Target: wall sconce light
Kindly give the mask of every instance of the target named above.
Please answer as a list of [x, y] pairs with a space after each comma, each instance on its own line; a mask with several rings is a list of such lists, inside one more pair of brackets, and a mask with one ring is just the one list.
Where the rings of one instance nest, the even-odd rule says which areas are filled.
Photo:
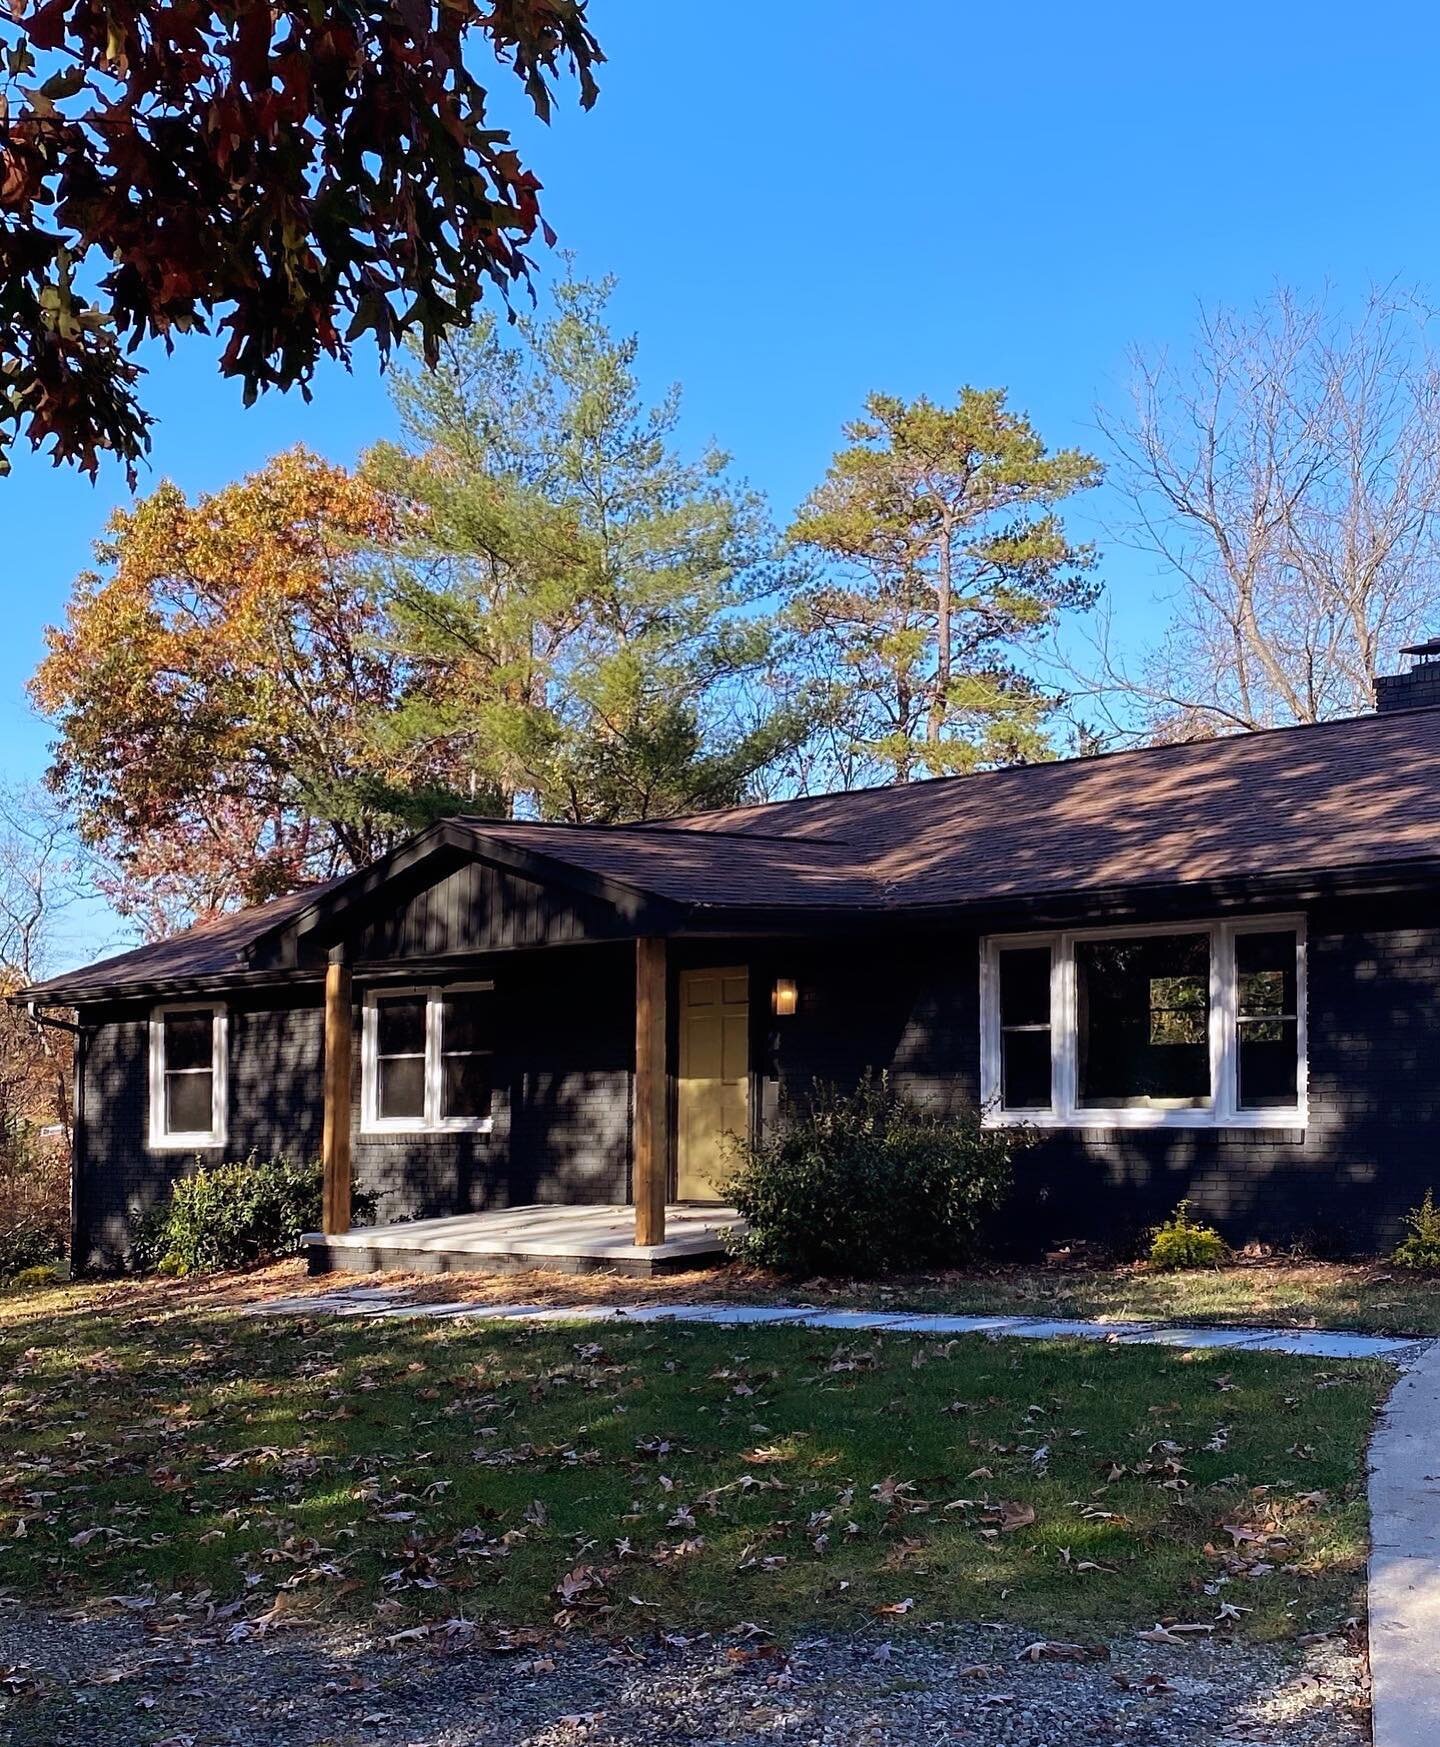
[[778, 978], [775, 982], [772, 994], [772, 1007], [776, 1016], [791, 1016], [796, 1013], [798, 1002], [798, 989], [795, 980], [787, 978]]

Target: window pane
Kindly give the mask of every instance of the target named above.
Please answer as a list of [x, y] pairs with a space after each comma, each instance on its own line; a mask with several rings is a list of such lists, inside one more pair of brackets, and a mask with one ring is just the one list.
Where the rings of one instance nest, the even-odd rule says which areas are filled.
[[[214, 1016], [211, 1010], [169, 1013], [163, 1015], [164, 1037], [164, 1065], [167, 1070], [211, 1068]], [[209, 1127], [208, 1117], [204, 1127]]]
[[1051, 1032], [1047, 1029], [1011, 1030], [1002, 1033], [1002, 1106], [1014, 1110], [1042, 1110], [1051, 1107]]
[[382, 998], [377, 1003], [377, 1054], [382, 1055], [423, 1055], [425, 1048], [425, 998], [420, 996]]
[[445, 1056], [442, 1065], [442, 1114], [444, 1118], [484, 1118], [490, 1114], [491, 1058], [487, 1053]]
[[1038, 948], [1004, 949], [999, 952], [1000, 1009], [1002, 1026], [1027, 1025], [1049, 1025], [1051, 1019], [1050, 992], [1051, 968], [1051, 949], [1046, 946]]
[[211, 1131], [213, 1119], [213, 1077], [210, 1071], [167, 1073], [165, 1077], [165, 1128], [167, 1133], [203, 1133]]
[[1298, 1099], [1298, 1006], [1297, 939], [1292, 930], [1240, 934], [1236, 936], [1238, 1101], [1242, 1109], [1290, 1108]]
[[378, 1086], [377, 1115], [382, 1119], [412, 1118], [424, 1119], [425, 1062], [421, 1056], [402, 1056], [391, 1058], [381, 1058], [377, 1063]]
[[1179, 934], [1078, 942], [1075, 951], [1078, 1011], [1079, 1103], [1094, 1108], [1201, 1106], [1209, 1102], [1211, 1090], [1208, 1032], [1210, 955], [1208, 935]]
[[1298, 1028], [1295, 1019], [1241, 1021], [1238, 1030], [1239, 1106], [1246, 1109], [1289, 1108], [1296, 1106], [1298, 1095]]
[[1242, 1018], [1295, 1017], [1297, 1012], [1297, 941], [1293, 931], [1237, 934], [1235, 944], [1237, 979], [1238, 1013]]
[[444, 997], [441, 1004], [441, 1052], [464, 1051], [489, 1051], [494, 1048], [493, 991], [462, 991]]

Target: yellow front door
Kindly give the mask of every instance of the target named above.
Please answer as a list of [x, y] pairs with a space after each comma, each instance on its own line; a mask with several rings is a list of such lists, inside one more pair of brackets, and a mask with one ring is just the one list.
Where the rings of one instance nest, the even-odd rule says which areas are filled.
[[679, 1063], [677, 1165], [677, 1198], [681, 1200], [716, 1200], [719, 1196], [718, 1182], [730, 1165], [729, 1135], [746, 1138], [749, 1126], [749, 973], [744, 967], [682, 970], [679, 981]]

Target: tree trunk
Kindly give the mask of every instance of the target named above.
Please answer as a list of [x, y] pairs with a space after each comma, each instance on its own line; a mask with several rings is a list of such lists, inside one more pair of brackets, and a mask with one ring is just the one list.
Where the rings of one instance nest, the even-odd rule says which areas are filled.
[[939, 745], [946, 718], [951, 672], [952, 569], [952, 519], [948, 511], [942, 517], [939, 553], [939, 577], [937, 593], [937, 655], [934, 693], [927, 719], [926, 741], [932, 745]]

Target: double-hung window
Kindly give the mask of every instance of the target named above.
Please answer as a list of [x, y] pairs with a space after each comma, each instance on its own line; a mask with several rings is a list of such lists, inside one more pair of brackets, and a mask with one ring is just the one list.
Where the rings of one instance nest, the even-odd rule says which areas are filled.
[[494, 1052], [494, 986], [489, 982], [435, 987], [372, 990], [365, 998], [362, 1040], [362, 1129], [370, 1132], [489, 1131], [491, 1127], [492, 1064]]
[[152, 1149], [182, 1149], [223, 1146], [225, 1139], [226, 1097], [226, 1011], [221, 1005], [177, 1002], [153, 1009], [149, 1025], [149, 1138]]
[[1301, 1127], [1306, 1117], [1304, 922], [1296, 917], [991, 937], [982, 944], [982, 1097], [988, 1121], [1081, 1127], [1204, 1126]]

